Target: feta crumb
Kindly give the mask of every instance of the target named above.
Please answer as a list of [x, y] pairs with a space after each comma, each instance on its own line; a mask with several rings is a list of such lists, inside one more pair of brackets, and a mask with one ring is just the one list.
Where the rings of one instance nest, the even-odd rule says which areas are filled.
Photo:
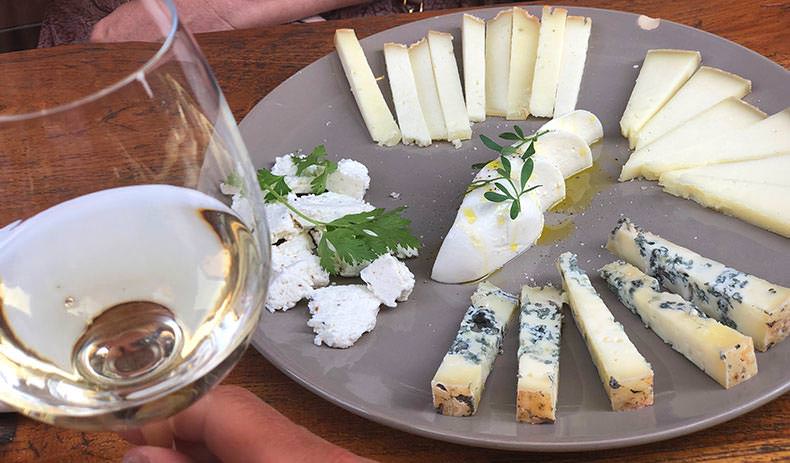
[[293, 238], [271, 248], [271, 274], [265, 307], [272, 312], [279, 310], [287, 310], [293, 307], [301, 300], [310, 296], [315, 288], [323, 287], [329, 285], [329, 275], [320, 265], [320, 259], [312, 253], [314, 245], [311, 239], [305, 232]]
[[457, 140], [451, 140], [451, 142], [455, 148], [455, 149], [459, 149], [462, 147], [462, 143], [461, 141], [456, 139]]
[[363, 164], [357, 161], [350, 159], [343, 159], [338, 162], [338, 167], [336, 171], [328, 175], [326, 185], [328, 191], [346, 195], [356, 199], [362, 199], [370, 185], [370, 179], [367, 167]]
[[315, 290], [312, 294], [308, 307], [312, 317], [306, 324], [316, 333], [314, 343], [319, 346], [323, 343], [330, 347], [339, 348], [349, 348], [365, 333], [374, 329], [381, 301], [363, 285], [337, 285]]
[[[264, 210], [269, 230], [271, 242], [275, 243], [283, 239], [289, 239], [295, 236], [301, 232], [301, 226], [294, 218], [286, 206], [278, 202], [279, 203], [268, 203], [264, 204]], [[292, 193], [287, 197], [289, 201], [296, 199], [296, 195]]]
[[[353, 214], [370, 211], [374, 209], [372, 205], [362, 200], [345, 195], [332, 192], [327, 192], [319, 195], [307, 195], [299, 197], [289, 201], [292, 205], [306, 215], [319, 221], [325, 222], [329, 222], [349, 214]], [[297, 216], [296, 219], [305, 229], [313, 228], [313, 224]]]
[[414, 288], [415, 280], [413, 275], [405, 264], [389, 254], [380, 256], [361, 271], [360, 276], [367, 284], [368, 289], [388, 307], [395, 307], [398, 302], [406, 301]]
[[239, 193], [232, 195], [231, 209], [236, 212], [239, 218], [249, 229], [254, 231], [256, 222], [254, 217], [252, 205], [248, 198], [244, 197]]
[[284, 271], [288, 266], [292, 265], [300, 260], [306, 259], [313, 254], [313, 250], [315, 246], [312, 239], [306, 233], [302, 233], [280, 244], [271, 247], [271, 268], [273, 271], [280, 272]]
[[294, 154], [288, 154], [286, 155], [277, 157], [271, 171], [273, 174], [285, 177], [285, 182], [292, 191], [297, 194], [304, 194], [312, 192], [311, 182], [315, 176], [317, 168], [315, 165], [308, 168], [299, 176], [296, 175], [297, 168], [293, 161]]
[[394, 199], [396, 200], [400, 198], [400, 193], [394, 191], [389, 194], [390, 198]]
[[238, 186], [221, 182], [219, 186], [221, 193], [225, 195], [230, 196], [236, 195], [241, 193], [241, 186]]

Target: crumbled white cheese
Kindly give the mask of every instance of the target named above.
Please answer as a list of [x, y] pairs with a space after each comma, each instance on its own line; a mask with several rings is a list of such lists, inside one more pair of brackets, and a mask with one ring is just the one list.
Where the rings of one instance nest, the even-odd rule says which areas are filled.
[[363, 285], [337, 285], [315, 290], [312, 295], [308, 307], [312, 317], [307, 323], [316, 333], [314, 343], [319, 346], [323, 343], [330, 347], [341, 348], [351, 347], [363, 334], [372, 330], [375, 326], [380, 303], [379, 299]]
[[312, 253], [314, 245], [311, 239], [305, 232], [291, 239], [272, 247], [271, 269], [272, 273], [270, 278], [267, 299], [265, 304], [267, 309], [273, 312], [277, 310], [287, 310], [295, 305], [301, 300], [310, 296], [315, 288], [323, 287], [329, 285], [329, 275], [320, 265], [320, 259]]
[[405, 264], [389, 254], [380, 256], [361, 271], [360, 276], [367, 284], [368, 289], [387, 306], [394, 307], [400, 302], [406, 301], [414, 288], [415, 280], [413, 275]]
[[349, 159], [343, 159], [338, 162], [337, 170], [328, 175], [326, 185], [328, 191], [346, 195], [358, 199], [362, 199], [370, 184], [370, 179], [367, 167], [363, 164], [357, 161]]
[[[322, 222], [330, 222], [346, 215], [359, 213], [373, 210], [375, 208], [365, 201], [345, 195], [332, 192], [327, 192], [319, 195], [309, 195], [301, 196], [289, 201], [294, 207], [309, 217]], [[306, 229], [314, 227], [312, 223], [300, 217], [295, 218]]]
[[[293, 217], [291, 213], [286, 206], [280, 203], [268, 203], [264, 205], [264, 210], [270, 234], [271, 242], [275, 243], [283, 239], [289, 239], [301, 232], [301, 226]], [[288, 198], [289, 202], [297, 197], [293, 194], [289, 194]]]
[[234, 185], [222, 182], [221, 182], [219, 187], [221, 193], [228, 196], [232, 196], [241, 193], [241, 186]]
[[317, 166], [308, 167], [300, 176], [296, 175], [297, 168], [293, 161], [294, 154], [288, 154], [286, 155], [277, 157], [271, 171], [273, 174], [285, 177], [285, 182], [292, 191], [297, 194], [301, 194], [312, 193], [311, 183], [316, 174]]
[[231, 209], [236, 212], [239, 218], [250, 230], [254, 230], [256, 224], [253, 212], [252, 204], [248, 198], [244, 197], [239, 193], [232, 195]]
[[315, 245], [313, 241], [307, 233], [301, 233], [280, 244], [271, 247], [271, 270], [278, 272], [282, 272], [289, 266], [301, 260], [305, 260], [312, 255]]
[[405, 248], [399, 245], [398, 245], [396, 250], [395, 255], [398, 259], [403, 259], [417, 257], [419, 254], [419, 250], [416, 248]]

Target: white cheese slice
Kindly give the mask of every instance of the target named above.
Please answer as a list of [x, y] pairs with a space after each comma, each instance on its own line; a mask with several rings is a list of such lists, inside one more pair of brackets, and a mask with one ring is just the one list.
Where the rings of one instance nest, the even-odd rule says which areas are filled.
[[447, 129], [442, 111], [435, 79], [434, 80], [433, 67], [429, 47], [427, 39], [423, 38], [409, 47], [409, 54], [413, 72], [414, 73], [420, 105], [430, 133], [432, 140], [447, 140]]
[[592, 22], [590, 18], [577, 16], [568, 16], [566, 22], [560, 73], [554, 107], [554, 117], [565, 115], [575, 110], [584, 71]]
[[521, 294], [517, 392], [516, 401], [516, 421], [534, 423], [555, 422], [559, 378], [559, 362], [562, 316], [561, 308], [564, 301], [561, 291], [550, 286], [540, 287], [523, 286]]
[[456, 143], [461, 140], [467, 140], [471, 138], [471, 127], [463, 96], [463, 92], [452, 44], [453, 36], [447, 33], [432, 31], [428, 32], [428, 41], [439, 98], [448, 132], [447, 140]]
[[660, 183], [668, 193], [696, 201], [702, 205], [741, 219], [778, 234], [790, 238], [790, 178], [790, 154], [754, 160], [711, 165], [668, 172], [661, 175]]
[[[680, 147], [675, 150], [668, 150], [661, 156], [652, 156], [643, 163], [641, 171], [645, 177], [655, 179], [665, 172], [706, 165], [749, 160], [785, 154], [790, 154], [790, 107], [767, 118], [762, 114], [761, 118], [751, 117], [752, 124], [727, 130], [721, 130], [713, 137], [700, 136], [695, 143]], [[647, 147], [655, 145], [658, 141]]]
[[561, 67], [567, 10], [560, 8], [555, 8], [544, 6], [542, 12], [540, 32], [532, 91], [530, 97], [530, 114], [540, 117], [552, 117], [554, 110], [554, 105], [558, 87]]
[[710, 140], [715, 140], [721, 138], [723, 134], [727, 134], [749, 126], [765, 118], [765, 114], [757, 108], [734, 97], [730, 97], [696, 115], [684, 123], [669, 131], [648, 145], [633, 152], [622, 169], [619, 180], [624, 181], [643, 176], [648, 179], [656, 180], [661, 172], [672, 169], [661, 169], [645, 168], [645, 165], [653, 166], [656, 161], [661, 165], [664, 158], [671, 157], [677, 153], [684, 153], [684, 157], [697, 158], [697, 145], [703, 145], [710, 144]]
[[386, 43], [384, 47], [384, 56], [394, 104], [402, 137], [402, 142], [407, 145], [413, 143], [419, 146], [429, 146], [432, 142], [419, 100], [415, 79], [411, 66], [408, 49], [404, 44]]
[[638, 132], [669, 100], [699, 67], [701, 60], [701, 55], [698, 51], [663, 49], [648, 50], [642, 65], [640, 71], [620, 122], [621, 133], [625, 137], [630, 137], [632, 132]]
[[[526, 185], [527, 189], [538, 185], [539, 187], [529, 193], [537, 203], [542, 211], [547, 211], [560, 202], [565, 199], [566, 194], [565, 183], [565, 179], [561, 171], [554, 162], [544, 158], [538, 157], [533, 157], [533, 171]], [[515, 165], [521, 161], [514, 161]]]
[[568, 132], [558, 131], [552, 131], [540, 136], [534, 143], [535, 153], [532, 157], [539, 158], [543, 158], [552, 162], [556, 165], [566, 179], [574, 175], [579, 172], [592, 166], [593, 162], [591, 150], [585, 141], [578, 136]]
[[588, 145], [592, 145], [603, 138], [603, 128], [601, 122], [595, 115], [588, 111], [584, 110], [575, 110], [564, 115], [553, 119], [549, 121], [539, 128], [537, 132], [550, 131], [562, 131], [569, 132], [582, 138]]
[[322, 343], [333, 348], [349, 348], [365, 333], [373, 330], [375, 326], [380, 304], [380, 300], [363, 285], [335, 285], [313, 291], [308, 307], [311, 317], [306, 324], [315, 331], [314, 344], [320, 346]]
[[485, 33], [485, 21], [472, 15], [464, 14], [462, 22], [462, 48], [464, 83], [466, 106], [470, 121], [475, 122], [485, 121], [486, 115], [486, 98]]
[[708, 317], [693, 304], [674, 294], [661, 291], [657, 280], [643, 273], [633, 265], [618, 261], [606, 265], [600, 271], [601, 277], [607, 282], [609, 287], [626, 307], [641, 318], [644, 324], [664, 341], [724, 387], [729, 388], [747, 380], [757, 374], [757, 366], [752, 339]]
[[632, 148], [642, 148], [677, 126], [728, 97], [742, 98], [751, 91], [751, 82], [737, 75], [712, 67], [702, 66], [677, 92], [638, 132], [632, 131], [629, 138]]
[[744, 273], [707, 258], [658, 236], [641, 230], [627, 219], [622, 219], [612, 233], [607, 244], [607, 249], [637, 267], [645, 273], [657, 278], [663, 287], [693, 303], [709, 316], [731, 327], [752, 338], [756, 349], [764, 351], [790, 334], [790, 289], [769, 282], [752, 275]]
[[512, 9], [507, 9], [499, 12], [494, 18], [489, 20], [486, 25], [485, 52], [485, 61], [486, 77], [485, 81], [486, 95], [486, 114], [494, 116], [506, 116], [508, 104], [508, 81], [510, 73], [510, 63], [513, 15]]
[[529, 115], [529, 103], [534, 74], [540, 26], [539, 20], [521, 8], [514, 6], [512, 16], [512, 32], [510, 44], [510, 60], [507, 95], [507, 107], [506, 116], [508, 120], [525, 120]]
[[340, 60], [361, 114], [372, 139], [379, 144], [386, 146], [392, 146], [401, 141], [400, 131], [386, 103], [353, 29], [338, 29], [335, 33], [334, 42]]
[[585, 341], [611, 403], [612, 409], [616, 411], [645, 407], [653, 404], [653, 371], [651, 366], [638, 351], [626, 334], [621, 324], [616, 321], [591, 284], [589, 278], [578, 266], [576, 255], [566, 252], [558, 258], [557, 265], [576, 325]]
[[477, 411], [486, 380], [501, 349], [503, 338], [517, 305], [516, 297], [487, 282], [481, 282], [471, 298], [471, 304], [461, 322], [460, 327], [449, 349], [431, 382], [433, 405], [440, 414], [452, 416], [471, 416]]

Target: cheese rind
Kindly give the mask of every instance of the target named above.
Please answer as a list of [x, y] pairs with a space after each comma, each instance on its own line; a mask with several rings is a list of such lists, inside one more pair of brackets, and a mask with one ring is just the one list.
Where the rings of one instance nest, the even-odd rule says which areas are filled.
[[653, 405], [653, 371], [651, 366], [638, 351], [626, 334], [621, 324], [616, 321], [591, 284], [589, 278], [578, 266], [576, 255], [566, 252], [559, 256], [557, 266], [563, 280], [563, 284], [576, 325], [585, 341], [611, 403], [612, 408], [616, 411], [640, 408]]
[[512, 32], [510, 44], [510, 61], [508, 82], [506, 119], [511, 120], [525, 120], [529, 115], [529, 103], [535, 67], [540, 26], [539, 20], [521, 8], [514, 7], [512, 15]]
[[584, 71], [592, 22], [590, 18], [577, 16], [568, 16], [566, 22], [560, 73], [554, 107], [554, 117], [565, 115], [575, 110]]
[[544, 6], [542, 12], [541, 23], [533, 83], [530, 99], [530, 114], [540, 117], [551, 117], [554, 113], [554, 105], [558, 87], [562, 61], [563, 48], [567, 11], [562, 8], [555, 8]]
[[592, 145], [603, 138], [603, 128], [599, 119], [591, 112], [584, 110], [576, 110], [562, 116], [552, 119], [539, 128], [537, 132], [550, 131], [560, 131], [569, 132], [582, 138], [588, 145]]
[[693, 304], [674, 294], [660, 291], [659, 284], [657, 280], [645, 274], [633, 265], [618, 261], [606, 265], [600, 270], [600, 274], [612, 291], [628, 309], [640, 317], [644, 324], [669, 345], [684, 356], [725, 388], [729, 388], [747, 380], [757, 374], [757, 366], [752, 339], [704, 314]]
[[752, 275], [744, 273], [707, 258], [651, 233], [643, 231], [627, 219], [622, 219], [612, 233], [607, 243], [607, 249], [638, 268], [643, 272], [656, 278], [663, 287], [693, 303], [710, 317], [752, 338], [756, 349], [764, 351], [790, 334], [790, 289], [772, 283]]
[[559, 379], [559, 361], [562, 318], [561, 308], [564, 300], [561, 291], [550, 286], [542, 287], [533, 287], [525, 285], [521, 291], [520, 323], [518, 358], [518, 375], [516, 405], [517, 410], [516, 415], [517, 421], [533, 423], [555, 422], [556, 407]]
[[513, 17], [513, 9], [501, 10], [493, 19], [487, 22], [486, 27], [485, 50], [486, 57], [485, 61], [486, 77], [485, 81], [486, 95], [486, 114], [496, 116], [506, 116], [508, 107], [508, 81], [510, 73], [510, 63]]
[[335, 33], [334, 41], [336, 49], [358, 107], [372, 139], [379, 144], [386, 146], [392, 146], [401, 141], [401, 133], [385, 101], [353, 29], [338, 29]]
[[740, 98], [751, 92], [751, 82], [735, 74], [727, 72], [717, 68], [702, 66], [652, 118], [637, 132], [632, 131], [629, 139], [631, 146], [638, 149], [644, 147], [672, 129], [678, 126], [696, 115], [728, 97]]
[[457, 333], [431, 382], [433, 404], [439, 414], [452, 416], [471, 416], [477, 411], [486, 380], [501, 349], [502, 341], [518, 302], [516, 297], [487, 282], [479, 284], [471, 299], [471, 305], [464, 315]]
[[485, 21], [472, 15], [464, 14], [462, 21], [462, 50], [465, 96], [466, 106], [470, 121], [475, 122], [485, 121], [486, 115], [486, 88], [485, 25]]
[[459, 74], [452, 43], [453, 38], [451, 34], [433, 31], [428, 31], [428, 41], [438, 94], [448, 133], [448, 140], [455, 142], [462, 140], [467, 140], [471, 138], [471, 127], [465, 103]]
[[663, 49], [655, 49], [647, 52], [623, 115], [620, 121], [621, 132], [624, 137], [630, 137], [632, 132], [638, 132], [669, 100], [697, 69], [701, 61], [701, 55], [698, 51]]
[[432, 140], [447, 140], [447, 129], [442, 111], [435, 79], [434, 78], [433, 69], [429, 46], [427, 40], [423, 38], [409, 47], [409, 55], [417, 87], [417, 91], [421, 108], [429, 130]]

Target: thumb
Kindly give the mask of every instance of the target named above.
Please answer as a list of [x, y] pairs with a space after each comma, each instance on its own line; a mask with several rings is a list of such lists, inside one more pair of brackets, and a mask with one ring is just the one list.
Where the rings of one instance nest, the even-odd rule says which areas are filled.
[[147, 446], [143, 446], [134, 448], [126, 453], [123, 458], [122, 463], [194, 463], [191, 459], [185, 455], [174, 450], [159, 447]]

